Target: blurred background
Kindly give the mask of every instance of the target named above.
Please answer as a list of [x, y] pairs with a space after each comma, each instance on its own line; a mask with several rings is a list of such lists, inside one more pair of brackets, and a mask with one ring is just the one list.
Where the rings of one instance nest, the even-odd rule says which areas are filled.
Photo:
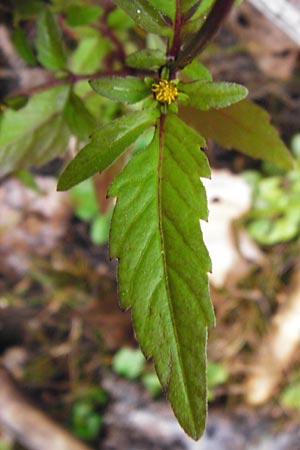
[[[137, 345], [132, 329], [130, 313], [119, 310], [116, 280], [116, 261], [109, 261], [107, 244], [112, 206], [105, 197], [106, 189], [117, 167], [64, 193], [56, 192], [57, 179], [63, 163], [54, 147], [63, 145], [71, 156], [86, 139], [87, 131], [99, 113], [104, 123], [122, 112], [122, 106], [90, 95], [86, 81], [78, 83], [76, 94], [85, 99], [88, 111], [87, 128], [78, 130], [75, 113], [71, 122], [77, 131], [71, 138], [64, 135], [60, 144], [52, 142], [54, 160], [24, 169], [21, 163], [13, 173], [3, 173], [0, 187], [0, 450], [94, 450], [300, 450], [300, 364], [299, 360], [300, 332], [300, 0], [252, 0], [242, 2], [231, 14], [220, 32], [200, 58], [216, 79], [239, 82], [248, 87], [250, 97], [269, 112], [273, 123], [297, 160], [293, 171], [286, 172], [208, 141], [207, 153], [213, 170], [211, 181], [206, 181], [210, 213], [209, 224], [203, 224], [204, 236], [213, 261], [213, 273], [210, 278], [212, 297], [216, 312], [217, 326], [209, 331], [208, 355], [209, 410], [206, 434], [198, 443], [184, 435], [163, 396], [151, 362], [145, 360]], [[94, 14], [82, 21], [72, 9], [58, 15], [66, 46], [72, 50], [71, 65], [73, 72], [80, 75], [94, 72], [115, 63], [105, 27], [109, 26], [128, 53], [148, 45], [153, 47], [161, 45], [155, 36], [147, 36], [108, 0], [79, 1], [75, 4], [82, 9], [85, 5], [94, 8]], [[21, 105], [11, 105], [8, 100], [49, 81], [49, 72], [24, 53], [23, 32], [28, 40], [29, 49], [35, 33], [34, 11], [42, 6], [39, 1], [0, 1], [0, 125], [8, 106], [18, 109]], [[186, 108], [182, 113], [188, 122], [197, 129], [197, 116]], [[61, 10], [61, 2], [52, 1], [52, 6]], [[100, 18], [104, 10], [106, 23]], [[95, 27], [95, 20], [99, 20], [101, 26]]]

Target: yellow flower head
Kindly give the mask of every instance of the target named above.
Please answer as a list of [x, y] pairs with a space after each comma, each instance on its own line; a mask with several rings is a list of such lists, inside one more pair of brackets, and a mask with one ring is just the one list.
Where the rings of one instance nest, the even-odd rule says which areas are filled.
[[175, 101], [178, 95], [178, 90], [176, 86], [173, 81], [164, 79], [162, 79], [157, 83], [153, 83], [152, 86], [152, 92], [154, 93], [156, 100], [162, 103], [166, 103], [170, 104]]

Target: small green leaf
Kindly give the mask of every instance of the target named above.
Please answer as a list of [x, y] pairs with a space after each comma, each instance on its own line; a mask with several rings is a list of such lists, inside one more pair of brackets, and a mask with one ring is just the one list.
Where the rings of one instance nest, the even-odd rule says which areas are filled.
[[115, 3], [129, 15], [139, 26], [147, 31], [155, 34], [164, 35], [170, 35], [171, 30], [166, 27], [166, 24], [158, 10], [147, 0], [115, 0]]
[[91, 222], [90, 235], [91, 239], [93, 243], [97, 245], [101, 245], [109, 241], [109, 236], [110, 222], [111, 216], [108, 214], [101, 214], [99, 213], [94, 219], [92, 223]]
[[135, 77], [123, 77], [114, 76], [110, 77], [103, 77], [98, 79], [94, 79], [90, 81], [91, 87], [99, 94], [112, 100], [120, 102], [127, 102], [128, 104], [132, 104], [137, 102], [143, 99], [151, 94], [150, 90], [146, 85], [143, 80]]
[[57, 70], [66, 68], [66, 58], [63, 50], [61, 34], [54, 16], [48, 8], [43, 8], [38, 17], [37, 22], [37, 35], [35, 43], [36, 45], [38, 59], [41, 64], [48, 69]]
[[146, 110], [144, 111], [133, 112], [115, 120], [95, 131], [91, 138], [91, 142], [83, 148], [75, 158], [67, 167], [61, 176], [58, 185], [58, 190], [66, 190], [95, 174], [102, 171], [111, 165], [137, 138], [145, 129], [153, 125], [158, 114], [158, 110]]
[[203, 80], [212, 81], [212, 77], [210, 73], [206, 67], [202, 64], [198, 62], [194, 59], [193, 62], [185, 67], [182, 71], [182, 73], [183, 73], [189, 77], [194, 80]]
[[150, 69], [150, 70], [154, 69], [158, 69], [166, 63], [166, 58], [165, 54], [161, 51], [156, 49], [145, 49], [133, 53], [129, 55], [126, 59], [126, 64], [131, 67], [138, 68]]
[[15, 48], [19, 54], [28, 64], [32, 66], [36, 65], [37, 62], [32, 50], [28, 42], [27, 37], [24, 32], [22, 28], [16, 28], [13, 32], [12, 37], [12, 41]]
[[280, 138], [277, 131], [270, 123], [270, 119], [268, 113], [263, 109], [249, 100], [244, 100], [227, 108], [217, 110], [205, 111], [197, 111], [182, 108], [182, 112], [188, 122], [192, 125], [206, 138], [212, 138], [220, 145], [226, 148], [238, 150], [254, 158], [258, 158], [269, 162], [283, 169], [289, 169], [293, 168], [293, 161], [288, 149]]
[[123, 347], [116, 353], [113, 359], [112, 367], [115, 373], [131, 380], [138, 378], [141, 374], [146, 362], [145, 358], [142, 353], [139, 349], [132, 349]]
[[68, 8], [66, 14], [66, 20], [69, 26], [73, 26], [86, 25], [96, 20], [101, 16], [102, 10], [99, 6], [93, 5], [88, 5], [73, 5]]
[[190, 436], [197, 440], [204, 429], [206, 412], [206, 326], [214, 324], [214, 314], [209, 298], [207, 273], [212, 265], [203, 241], [198, 219], [207, 219], [207, 208], [205, 192], [199, 176], [209, 176], [210, 170], [205, 156], [199, 148], [205, 144], [204, 140], [180, 120], [175, 114], [160, 117], [154, 138], [148, 148], [138, 151], [110, 187], [109, 194], [118, 197], [112, 220], [110, 239], [110, 255], [119, 258], [118, 278], [120, 302], [123, 308], [132, 307], [134, 326], [144, 354], [153, 357], [158, 376], [181, 425]]
[[96, 120], [88, 110], [83, 102], [79, 96], [72, 92], [66, 105], [64, 111], [64, 117], [72, 133], [82, 139], [87, 140], [96, 126]]
[[176, 8], [176, 0], [175, 1], [173, 0], [149, 0], [150, 3], [159, 11], [165, 15], [170, 17], [170, 19], [174, 20], [175, 16]]
[[88, 179], [73, 187], [70, 192], [70, 195], [75, 207], [75, 213], [77, 217], [84, 221], [91, 221], [99, 212], [99, 207], [96, 196], [95, 192], [95, 188], [91, 179]]
[[69, 132], [62, 116], [62, 112], [64, 108], [69, 94], [70, 86], [66, 84], [62, 86], [58, 86], [32, 96], [25, 107], [18, 111], [8, 110], [3, 114], [1, 123], [0, 136], [0, 175], [2, 176], [17, 169], [22, 169], [30, 165], [37, 164], [43, 164], [58, 155], [63, 153], [66, 148], [69, 136]]
[[215, 387], [226, 382], [227, 381], [229, 377], [229, 373], [227, 369], [220, 363], [212, 361], [208, 361], [207, 370], [207, 374], [208, 386], [211, 388]]
[[[203, 14], [208, 12], [208, 10], [212, 7], [215, 0], [197, 0], [199, 1], [193, 0], [181, 0], [181, 8], [182, 12], [186, 12], [192, 8], [195, 9], [194, 17], [195, 16], [197, 17]], [[196, 10], [195, 6], [197, 6]]]
[[154, 372], [149, 372], [142, 375], [141, 380], [143, 384], [147, 390], [151, 395], [153, 398], [157, 398], [162, 392], [161, 385], [156, 373], [153, 371]]
[[280, 403], [285, 407], [295, 409], [299, 411], [300, 411], [300, 381], [296, 381], [288, 386], [284, 389], [280, 396]]
[[179, 90], [188, 95], [189, 99], [189, 104], [202, 110], [207, 110], [213, 108], [217, 109], [219, 108], [223, 108], [232, 104], [240, 101], [246, 97], [249, 91], [245, 87], [235, 83], [223, 82], [208, 82], [199, 80], [189, 83], [179, 83]]

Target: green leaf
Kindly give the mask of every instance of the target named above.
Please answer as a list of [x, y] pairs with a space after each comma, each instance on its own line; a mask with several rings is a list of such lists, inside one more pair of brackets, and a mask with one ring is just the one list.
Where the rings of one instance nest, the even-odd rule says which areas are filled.
[[38, 59], [41, 64], [48, 69], [57, 70], [66, 68], [66, 60], [62, 45], [62, 37], [54, 16], [48, 8], [43, 8], [38, 17], [37, 22], [37, 35], [35, 43], [36, 45]]
[[64, 117], [72, 133], [82, 139], [87, 140], [96, 126], [96, 120], [88, 110], [83, 102], [79, 96], [72, 92], [66, 105], [64, 111]]
[[284, 407], [296, 409], [296, 410], [300, 411], [300, 381], [297, 381], [287, 386], [283, 391], [280, 396], [280, 402]]
[[212, 361], [208, 361], [207, 370], [207, 374], [208, 386], [211, 388], [215, 387], [226, 382], [227, 381], [229, 377], [229, 373], [227, 369], [221, 364], [217, 362]]
[[88, 5], [72, 5], [67, 9], [66, 18], [68, 25], [73, 26], [86, 25], [96, 20], [101, 16], [102, 10], [99, 6], [93, 5]]
[[71, 71], [77, 74], [87, 74], [92, 73], [100, 69], [102, 62], [103, 57], [107, 54], [110, 48], [110, 44], [108, 40], [102, 37], [97, 33], [96, 35], [87, 37], [80, 40], [79, 44], [75, 51], [73, 52], [70, 63], [70, 67]]
[[62, 113], [69, 94], [70, 85], [65, 85], [52, 88], [32, 96], [25, 107], [18, 111], [8, 110], [4, 113], [1, 123], [0, 134], [0, 177], [17, 169], [21, 169], [33, 164], [43, 164], [63, 152], [66, 148], [69, 135], [69, 131], [62, 117]]
[[115, 120], [95, 131], [91, 138], [91, 142], [83, 148], [75, 158], [67, 167], [61, 176], [58, 185], [58, 190], [66, 190], [95, 174], [102, 171], [111, 165], [137, 138], [145, 129], [153, 125], [158, 114], [158, 110], [147, 110], [143, 111], [133, 112]]
[[28, 64], [32, 66], [36, 65], [37, 62], [32, 50], [29, 44], [26, 36], [22, 28], [16, 28], [13, 32], [12, 37], [12, 41], [15, 48], [19, 54]]
[[113, 359], [112, 367], [115, 372], [119, 375], [124, 376], [124, 377], [132, 380], [138, 378], [141, 374], [146, 362], [145, 358], [142, 353], [139, 349], [132, 349], [123, 347], [116, 353]]
[[188, 122], [192, 125], [206, 138], [212, 138], [220, 145], [226, 148], [238, 150], [254, 158], [262, 159], [284, 169], [291, 169], [293, 166], [293, 161], [288, 149], [280, 138], [276, 129], [271, 125], [268, 113], [263, 109], [249, 100], [244, 100], [225, 109], [207, 111], [205, 112], [186, 109], [182, 108], [182, 112]]
[[189, 104], [202, 110], [207, 110], [213, 108], [223, 108], [232, 104], [238, 102], [246, 97], [249, 91], [245, 87], [235, 83], [223, 82], [209, 82], [200, 80], [189, 83], [179, 83], [179, 90], [188, 95], [189, 99]]
[[202, 64], [198, 62], [194, 59], [193, 62], [185, 67], [182, 71], [182, 73], [183, 73], [189, 77], [194, 80], [203, 80], [212, 81], [212, 77], [210, 73], [206, 67]]
[[162, 393], [160, 381], [159, 380], [156, 373], [154, 371], [150, 372], [149, 372], [142, 375], [141, 380], [143, 384], [149, 393], [151, 394], [152, 398], [157, 398]]
[[190, 436], [197, 440], [204, 429], [206, 412], [206, 326], [214, 324], [214, 314], [209, 298], [207, 272], [211, 267], [209, 256], [203, 242], [199, 219], [207, 219], [207, 208], [205, 192], [199, 176], [209, 176], [210, 172], [206, 157], [199, 148], [206, 143], [201, 137], [174, 115], [160, 117], [154, 138], [149, 147], [136, 153], [124, 170], [114, 181], [109, 191], [109, 195], [118, 197], [111, 224], [110, 255], [119, 259], [118, 277], [120, 302], [123, 308], [132, 307], [133, 318], [136, 334], [145, 355], [153, 356], [158, 376], [181, 425]]
[[131, 67], [137, 68], [150, 69], [158, 69], [166, 63], [166, 58], [165, 54], [161, 51], [156, 49], [145, 49], [133, 53], [129, 55], [126, 59], [126, 64]]
[[74, 203], [76, 216], [85, 221], [91, 221], [99, 212], [99, 206], [97, 202], [94, 185], [91, 179], [88, 179], [83, 182], [75, 186], [71, 189], [70, 194], [71, 198]]
[[13, 6], [12, 10], [14, 15], [14, 23], [16, 24], [20, 22], [18, 21], [32, 19], [39, 12], [41, 8], [44, 4], [43, 4], [42, 0], [11, 0], [11, 2]]
[[138, 78], [129, 76], [126, 77], [112, 76], [110, 77], [103, 77], [98, 79], [94, 79], [90, 81], [91, 87], [99, 94], [112, 100], [120, 102], [127, 102], [128, 104], [132, 104], [137, 102], [152, 94], [149, 89], [144, 82], [144, 81]]
[[180, 3], [181, 14], [186, 12], [196, 5], [196, 4], [200, 2], [196, 0], [181, 0]]
[[150, 3], [158, 10], [164, 14], [168, 16], [174, 21], [176, 9], [176, 0], [149, 0]]
[[158, 10], [154, 7], [151, 4], [148, 0], [115, 0], [115, 3], [129, 15], [139, 26], [147, 31], [155, 34], [164, 35], [170, 35], [171, 30], [166, 27], [166, 24]]
[[95, 218], [91, 224], [90, 232], [90, 236], [93, 243], [97, 245], [101, 245], [107, 242], [109, 239], [110, 219], [111, 219], [110, 215], [106, 214], [107, 215], [99, 214], [95, 217]]
[[195, 16], [199, 16], [203, 14], [203, 13], [207, 13], [209, 9], [213, 6], [215, 0], [201, 0], [197, 2], [198, 1], [192, 0], [181, 0], [181, 10], [183, 11], [187, 11], [190, 9], [198, 3], [199, 4], [195, 12]]

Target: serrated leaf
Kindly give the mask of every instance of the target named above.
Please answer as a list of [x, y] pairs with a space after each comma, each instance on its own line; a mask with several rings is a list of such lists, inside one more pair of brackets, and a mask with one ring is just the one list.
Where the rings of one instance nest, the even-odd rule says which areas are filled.
[[64, 112], [64, 117], [72, 133], [82, 139], [87, 140], [90, 135], [96, 126], [96, 120], [88, 110], [83, 102], [79, 96], [72, 92], [65, 107]]
[[137, 138], [145, 129], [153, 125], [158, 114], [158, 110], [147, 110], [143, 111], [133, 112], [113, 121], [94, 132], [91, 138], [91, 142], [83, 148], [67, 167], [61, 176], [58, 185], [58, 190], [65, 190], [70, 188], [98, 172], [102, 171], [111, 165]]
[[182, 108], [181, 112], [188, 122], [192, 125], [206, 138], [212, 138], [220, 145], [226, 148], [238, 150], [254, 158], [258, 158], [269, 162], [283, 169], [291, 169], [293, 165], [291, 154], [281, 139], [276, 128], [270, 124], [270, 118], [267, 112], [263, 109], [249, 100], [244, 100], [227, 108], [217, 110], [205, 111], [197, 111], [186, 108]]
[[145, 49], [133, 53], [129, 55], [126, 59], [126, 64], [131, 67], [137, 68], [150, 69], [158, 69], [166, 63], [166, 58], [165, 54], [161, 51], [157, 49]]
[[34, 66], [37, 62], [32, 50], [29, 44], [26, 36], [22, 28], [16, 28], [13, 32], [12, 37], [12, 41], [15, 48], [21, 57], [30, 65]]
[[136, 153], [124, 170], [111, 185], [109, 195], [118, 197], [111, 224], [110, 255], [119, 259], [118, 280], [121, 305], [125, 308], [132, 307], [133, 318], [136, 334], [145, 355], [153, 357], [159, 378], [181, 425], [190, 436], [197, 439], [204, 430], [206, 410], [206, 326], [214, 324], [214, 314], [209, 298], [207, 274], [211, 266], [209, 256], [203, 242], [199, 219], [207, 219], [207, 208], [205, 192], [199, 176], [209, 177], [209, 167], [205, 156], [199, 148], [204, 145], [204, 140], [175, 115], [161, 116], [154, 138], [149, 147]]
[[129, 104], [133, 104], [143, 99], [151, 94], [150, 89], [146, 85], [143, 80], [135, 77], [128, 76], [126, 77], [112, 76], [110, 77], [102, 77], [98, 79], [94, 79], [90, 81], [91, 87], [99, 94], [105, 97], [115, 101], [121, 102], [125, 102]]
[[164, 35], [170, 35], [170, 29], [167, 28], [165, 23], [161, 15], [157, 9], [147, 0], [115, 0], [115, 3], [129, 15], [139, 26], [147, 31], [155, 34]]
[[179, 90], [188, 95], [189, 99], [189, 104], [202, 110], [207, 110], [211, 108], [223, 108], [232, 104], [240, 101], [248, 95], [248, 90], [243, 86], [235, 83], [223, 82], [209, 82], [200, 80], [189, 83], [179, 83]]
[[54, 70], [65, 69], [66, 67], [66, 59], [62, 45], [62, 37], [54, 16], [48, 8], [43, 8], [38, 17], [37, 22], [37, 36], [35, 41], [37, 52], [37, 57], [40, 63], [46, 68]]
[[69, 94], [70, 85], [63, 85], [45, 91], [32, 96], [25, 107], [18, 111], [8, 110], [3, 114], [3, 118], [1, 122], [0, 137], [0, 177], [17, 169], [21, 169], [33, 164], [42, 164], [48, 161], [64, 151], [66, 147], [69, 136], [69, 131], [62, 117], [62, 113]]

